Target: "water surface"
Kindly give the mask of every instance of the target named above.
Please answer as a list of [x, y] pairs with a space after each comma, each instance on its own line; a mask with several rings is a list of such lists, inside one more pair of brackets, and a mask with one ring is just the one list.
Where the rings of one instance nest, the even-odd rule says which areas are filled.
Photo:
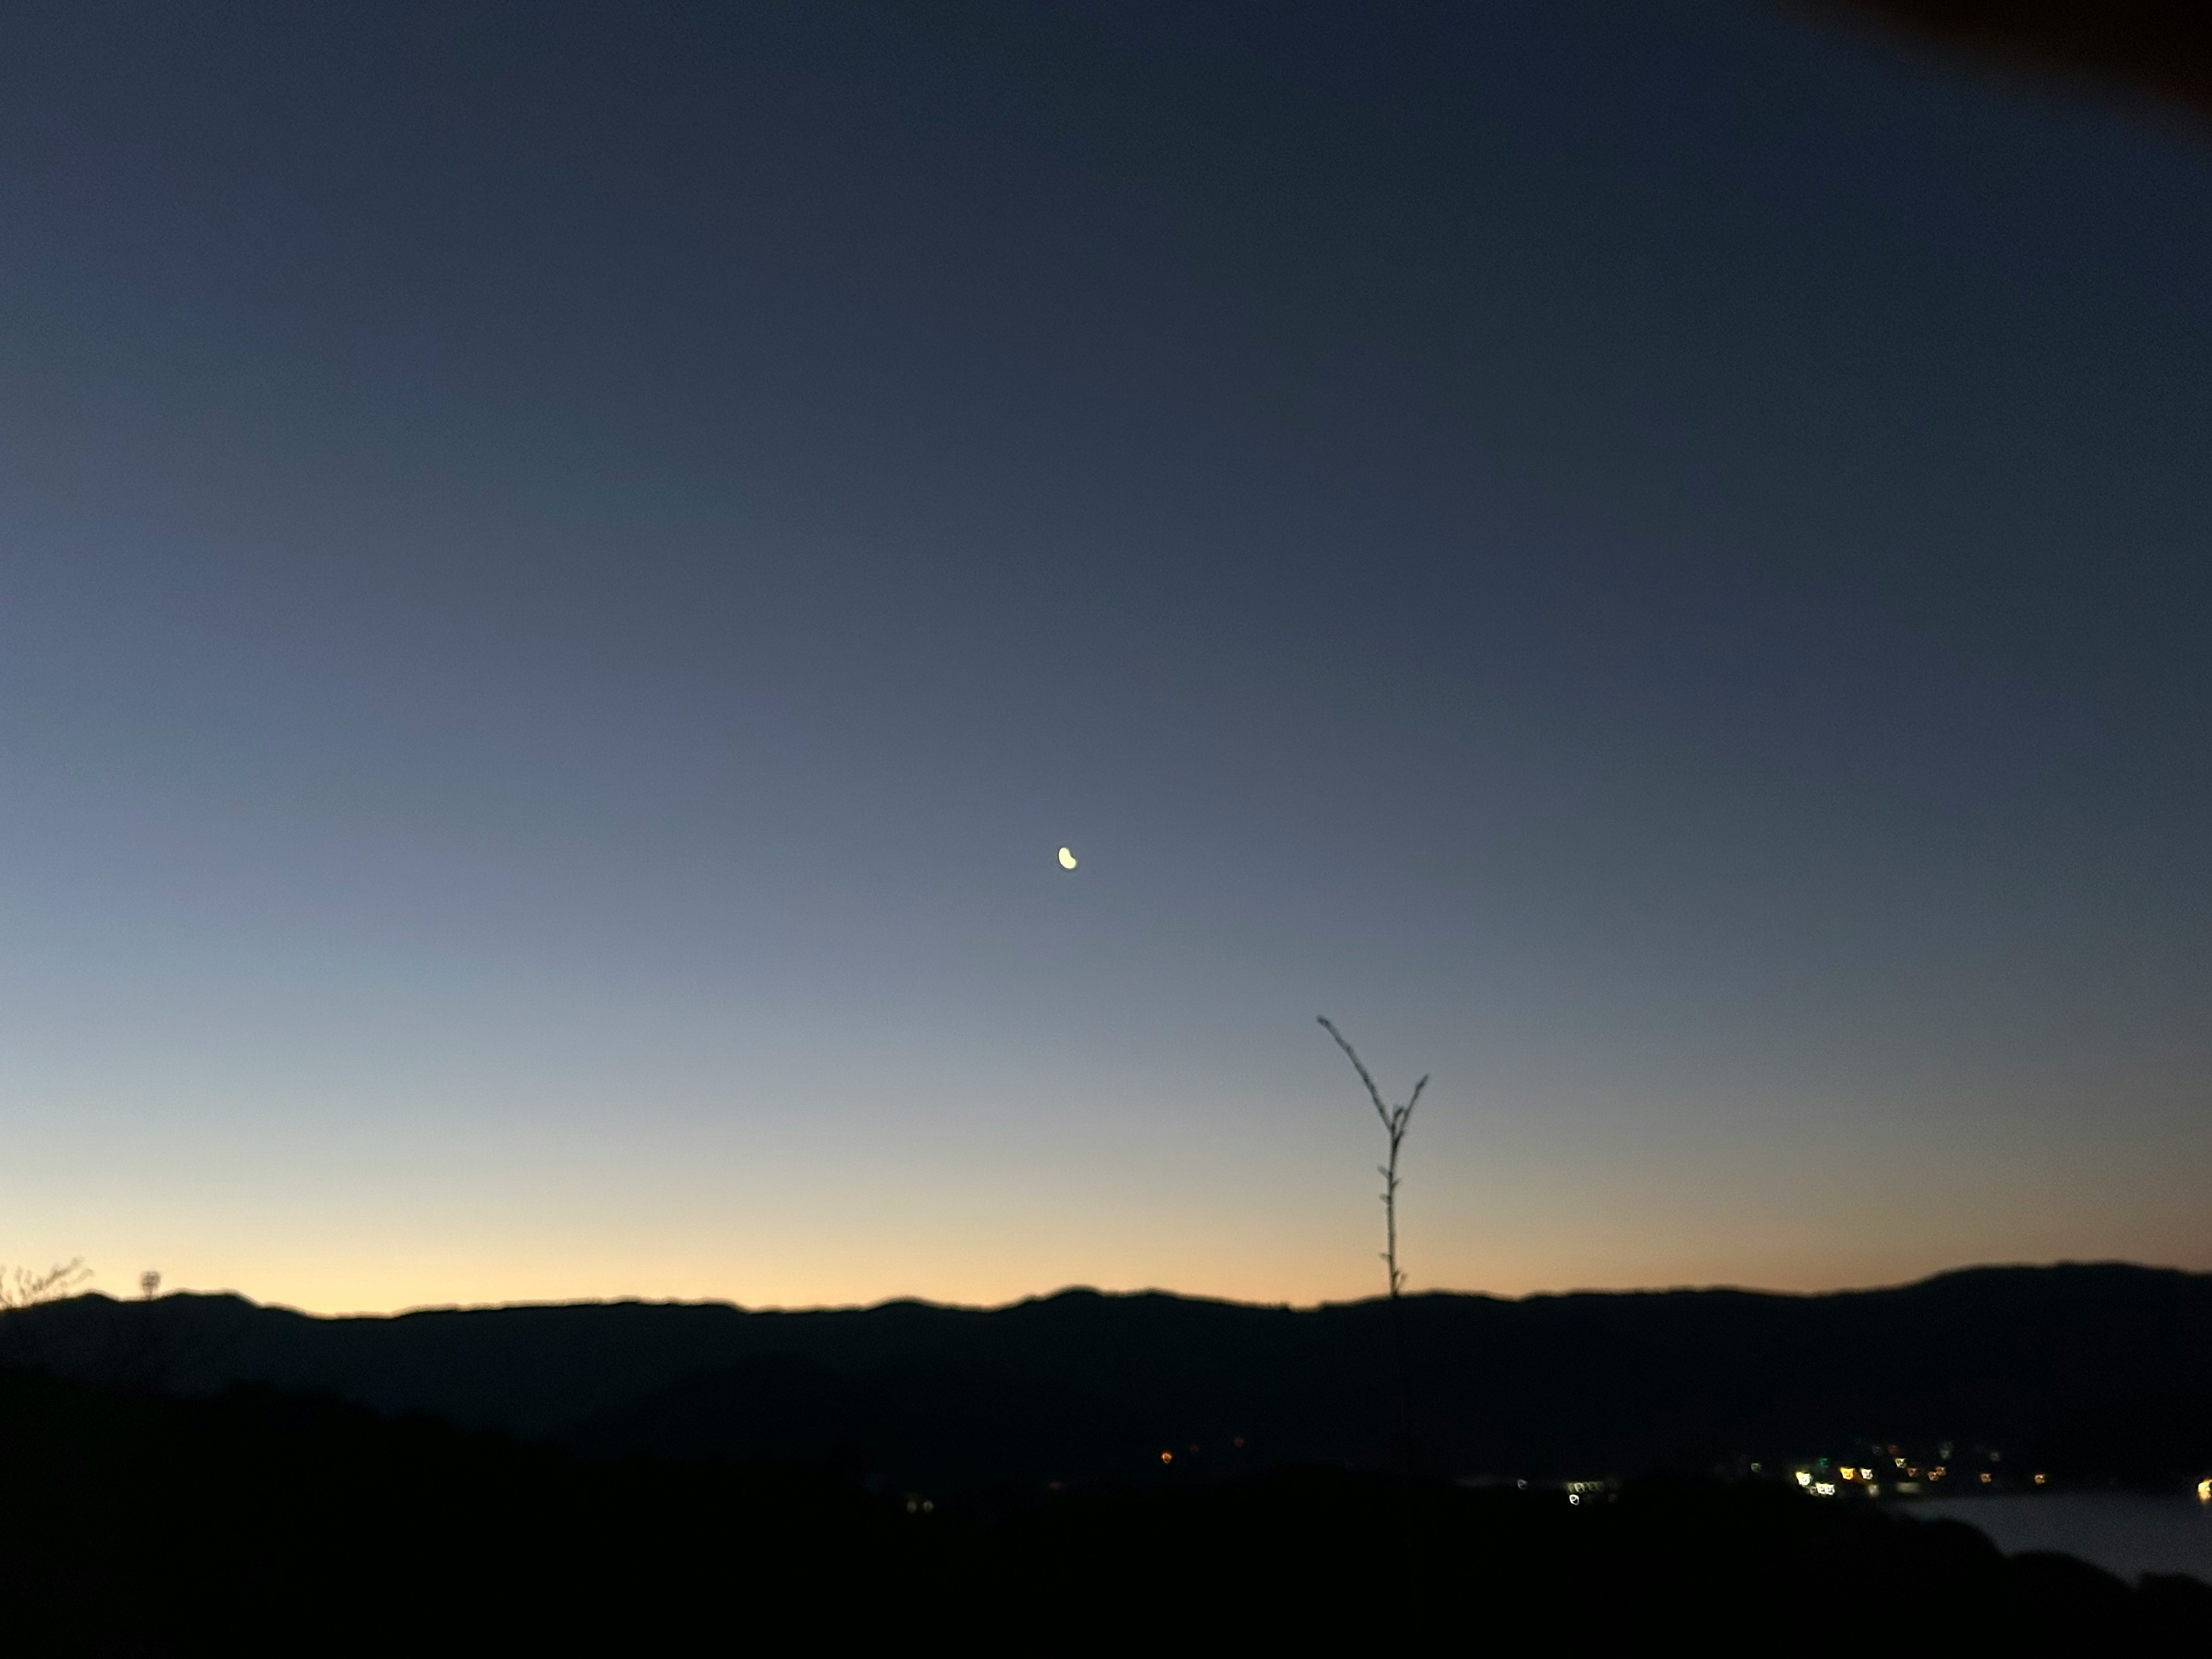
[[1923, 1517], [1956, 1519], [1977, 1527], [2008, 1553], [2051, 1550], [2072, 1555], [2132, 1581], [2143, 1573], [2187, 1573], [2212, 1583], [2212, 1507], [2190, 1496], [2157, 1496], [2112, 1492], [2052, 1492], [1966, 1498], [1928, 1498], [1911, 1503], [1910, 1512]]

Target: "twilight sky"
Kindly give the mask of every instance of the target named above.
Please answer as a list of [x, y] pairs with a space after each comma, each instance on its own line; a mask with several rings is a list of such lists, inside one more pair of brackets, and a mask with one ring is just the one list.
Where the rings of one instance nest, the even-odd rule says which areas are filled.
[[1380, 1290], [1379, 1128], [1314, 1015], [1334, 1017], [1395, 1095], [1435, 1074], [1407, 1148], [1402, 1249], [1415, 1288], [1862, 1285], [1980, 1261], [2119, 1256], [2211, 1268], [2212, 142], [2117, 104], [2018, 86], [1750, 3], [1393, 4], [128, 5], [33, 0], [0, 27], [0, 1261], [85, 1256], [116, 1293], [141, 1270], [319, 1310], [632, 1294], [774, 1303], [1008, 1298], [1074, 1282], [1304, 1302]]

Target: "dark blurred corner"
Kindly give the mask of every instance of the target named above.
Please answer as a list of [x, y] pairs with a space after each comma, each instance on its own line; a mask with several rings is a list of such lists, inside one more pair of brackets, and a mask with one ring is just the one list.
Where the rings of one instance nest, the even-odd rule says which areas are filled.
[[1857, 17], [2021, 70], [2070, 73], [2150, 96], [2212, 118], [2212, 0], [1796, 0], [1796, 9], [1834, 18]]

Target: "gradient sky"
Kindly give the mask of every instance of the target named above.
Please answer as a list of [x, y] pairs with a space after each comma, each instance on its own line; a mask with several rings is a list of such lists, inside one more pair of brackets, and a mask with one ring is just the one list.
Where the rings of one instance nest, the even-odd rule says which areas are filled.
[[1977, 1261], [2120, 1256], [2211, 1269], [2212, 140], [2094, 97], [2021, 85], [1746, 3], [178, 6], [37, 0], [0, 22], [0, 1261], [85, 1257], [117, 1293], [141, 1271], [323, 1310], [629, 1294], [772, 1303], [1009, 1298], [1075, 1282], [1302, 1302], [1379, 1291], [1378, 1127], [1314, 1015], [1334, 1017], [1395, 1094], [1435, 1074], [1407, 1147], [1404, 1258], [1415, 1288], [1864, 1285]]

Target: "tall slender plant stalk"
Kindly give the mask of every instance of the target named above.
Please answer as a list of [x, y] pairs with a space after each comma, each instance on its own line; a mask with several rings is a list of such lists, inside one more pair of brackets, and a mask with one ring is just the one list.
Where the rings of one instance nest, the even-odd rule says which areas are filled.
[[1386, 1213], [1386, 1248], [1381, 1255], [1387, 1267], [1396, 1374], [1397, 1414], [1402, 1472], [1410, 1479], [1412, 1455], [1409, 1367], [1404, 1331], [1401, 1295], [1406, 1277], [1398, 1262], [1395, 1203], [1399, 1186], [1398, 1163], [1410, 1119], [1430, 1078], [1424, 1073], [1403, 1104], [1389, 1106], [1374, 1080], [1352, 1045], [1326, 1016], [1316, 1018], [1346, 1055], [1360, 1079], [1388, 1137], [1388, 1163], [1376, 1168], [1386, 1182], [1381, 1197]]

